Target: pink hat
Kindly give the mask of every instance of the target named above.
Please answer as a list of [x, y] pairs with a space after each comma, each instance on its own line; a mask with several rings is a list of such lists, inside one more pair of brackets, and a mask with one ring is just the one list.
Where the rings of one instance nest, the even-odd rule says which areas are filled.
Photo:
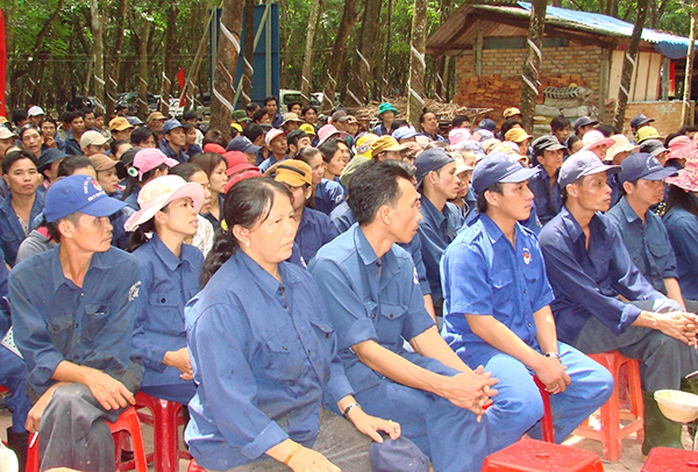
[[685, 168], [678, 171], [678, 175], [674, 177], [669, 177], [665, 179], [665, 183], [674, 185], [683, 189], [688, 192], [694, 192], [698, 191], [698, 158], [694, 155], [686, 160]]
[[279, 137], [284, 135], [284, 133], [281, 129], [272, 128], [271, 130], [266, 133], [265, 140], [266, 145], [270, 145], [273, 140]]
[[469, 130], [465, 128], [455, 128], [450, 131], [448, 137], [451, 145], [455, 145], [462, 141], [464, 141], [468, 139], [472, 136]]
[[178, 164], [179, 162], [166, 156], [163, 152], [156, 148], [143, 148], [136, 153], [133, 161], [133, 165], [138, 171], [138, 180], [141, 181], [144, 174], [158, 167], [165, 163], [168, 167], [172, 167]]
[[670, 141], [668, 147], [670, 151], [667, 156], [667, 160], [672, 159], [676, 159], [689, 158], [690, 156], [695, 155], [697, 150], [694, 142], [687, 136], [677, 136]]
[[586, 133], [583, 138], [583, 150], [590, 150], [604, 144], [608, 147], [613, 146], [616, 142], [615, 140], [610, 138], [606, 138], [603, 133], [597, 130], [593, 130]]
[[333, 124], [328, 124], [323, 126], [319, 129], [317, 134], [319, 139], [318, 146], [324, 142], [332, 136], [341, 134]]
[[157, 178], [147, 183], [140, 191], [138, 197], [139, 210], [131, 215], [125, 223], [123, 228], [128, 232], [132, 232], [142, 224], [148, 221], [154, 217], [156, 213], [164, 208], [171, 202], [181, 198], [188, 197], [192, 199], [197, 213], [200, 211], [204, 200], [204, 194], [203, 187], [197, 183], [187, 183], [182, 177], [175, 175], [166, 175]]
[[243, 180], [254, 178], [263, 178], [263, 175], [259, 171], [255, 170], [249, 170], [242, 172], [234, 177], [228, 181], [224, 188], [224, 192], [226, 193], [236, 184]]
[[226, 151], [223, 147], [215, 143], [207, 143], [203, 148], [203, 152], [213, 153], [221, 155], [224, 155]]

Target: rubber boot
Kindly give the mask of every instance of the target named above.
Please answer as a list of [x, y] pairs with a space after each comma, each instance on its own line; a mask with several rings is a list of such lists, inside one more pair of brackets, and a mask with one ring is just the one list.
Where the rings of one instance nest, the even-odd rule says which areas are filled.
[[[680, 388], [682, 391], [698, 395], [698, 377], [694, 377], [688, 378], [682, 378]], [[688, 433], [692, 440], [695, 438], [696, 433], [698, 430], [698, 420], [695, 420], [687, 424]]]
[[25, 470], [28, 446], [29, 433], [19, 433], [12, 431], [11, 427], [7, 429], [7, 444], [9, 448], [15, 452], [19, 460], [19, 471], [24, 472]]
[[643, 391], [642, 393], [644, 404], [644, 418], [643, 416], [645, 438], [642, 447], [642, 455], [647, 456], [652, 448], [661, 446], [679, 449], [683, 449], [681, 440], [682, 424], [674, 422], [666, 418], [662, 413], [652, 393]]

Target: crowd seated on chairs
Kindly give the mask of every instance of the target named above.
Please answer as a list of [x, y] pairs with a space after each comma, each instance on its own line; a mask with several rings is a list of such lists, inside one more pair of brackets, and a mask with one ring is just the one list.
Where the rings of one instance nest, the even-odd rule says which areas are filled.
[[[404, 471], [409, 463], [426, 472], [468, 472], [510, 461], [526, 435], [530, 450], [553, 451], [598, 471], [598, 459], [558, 445], [576, 431], [602, 440], [606, 459], [617, 460], [620, 440], [634, 431], [642, 441], [642, 454], [667, 455], [665, 447], [681, 449], [682, 426], [662, 416], [652, 393], [668, 388], [698, 393], [696, 337], [698, 330], [698, 128], [685, 127], [663, 138], [646, 115], [632, 117], [633, 136], [613, 135], [593, 117], [554, 118], [549, 134], [533, 138], [515, 107], [504, 111], [501, 125], [488, 117], [456, 117], [444, 134], [434, 111], [425, 109], [416, 124], [405, 121], [391, 103], [381, 103], [375, 124], [362, 123], [343, 109], [333, 110], [327, 123], [317, 121], [317, 109], [295, 104], [285, 116], [278, 113], [278, 98], [269, 96], [263, 106], [236, 110], [230, 130], [196, 131], [197, 115], [189, 111], [179, 120], [154, 112], [144, 122], [119, 112], [103, 128], [84, 127], [93, 110], [77, 110], [63, 116], [64, 130], [40, 125], [51, 118], [38, 106], [15, 112], [12, 122], [0, 123], [0, 255], [0, 387], [12, 416], [6, 442], [24, 472], [60, 467], [99, 472], [154, 467], [157, 472], [178, 471], [180, 459], [189, 461], [189, 470], [270, 471], [282, 470]], [[620, 426], [619, 387], [621, 365], [627, 367], [633, 422]], [[603, 431], [591, 432], [585, 420], [600, 407]], [[153, 451], [145, 451], [141, 423], [153, 426]]]

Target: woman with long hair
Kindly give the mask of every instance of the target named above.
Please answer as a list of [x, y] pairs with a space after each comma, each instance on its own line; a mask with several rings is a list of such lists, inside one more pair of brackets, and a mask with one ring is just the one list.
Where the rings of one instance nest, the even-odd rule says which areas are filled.
[[156, 148], [143, 148], [136, 152], [131, 165], [126, 167], [129, 176], [123, 194], [122, 199], [127, 205], [135, 210], [139, 210], [138, 199], [140, 189], [149, 182], [168, 173], [168, 169], [178, 164], [178, 161], [167, 157], [163, 152]]
[[207, 175], [201, 167], [188, 161], [187, 163], [181, 163], [171, 168], [168, 175], [178, 175], [188, 182], [200, 184], [204, 192], [204, 200], [197, 216], [199, 223], [196, 234], [189, 238], [185, 239], [185, 242], [198, 248], [202, 253], [204, 257], [208, 254], [213, 245], [214, 231], [213, 225], [205, 218], [202, 215], [209, 213], [211, 205], [211, 197], [210, 184]]
[[228, 180], [226, 173], [227, 169], [227, 163], [224, 157], [215, 153], [200, 153], [192, 157], [189, 162], [197, 165], [201, 167], [207, 175], [209, 181], [211, 194], [211, 206], [209, 212], [203, 215], [213, 226], [217, 230], [220, 226], [220, 220], [222, 219], [224, 196], [225, 198], [225, 186]]

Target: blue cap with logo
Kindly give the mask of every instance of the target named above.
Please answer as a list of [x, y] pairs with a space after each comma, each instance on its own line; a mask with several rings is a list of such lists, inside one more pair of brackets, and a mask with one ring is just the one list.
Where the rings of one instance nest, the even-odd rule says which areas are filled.
[[560, 169], [558, 179], [559, 185], [563, 188], [575, 182], [582, 177], [603, 172], [610, 174], [615, 174], [621, 171], [621, 166], [610, 166], [603, 163], [592, 151], [586, 150], [582, 150], [569, 157], [562, 165]]
[[641, 179], [655, 181], [659, 181], [669, 177], [677, 175], [678, 171], [674, 168], [666, 168], [654, 157], [648, 153], [639, 152], [630, 154], [621, 164], [621, 170], [619, 174], [619, 181], [621, 184], [628, 181], [632, 182]]
[[512, 161], [507, 153], [501, 152], [494, 152], [479, 162], [473, 173], [471, 184], [475, 192], [479, 195], [493, 185], [497, 183], [518, 183], [528, 180], [539, 172], [539, 168], [529, 168], [523, 167], [518, 161]]
[[60, 179], [51, 185], [46, 194], [43, 214], [47, 222], [54, 222], [73, 213], [78, 212], [97, 217], [105, 217], [113, 214], [125, 206], [123, 202], [108, 196], [101, 187], [94, 177], [76, 174]]

